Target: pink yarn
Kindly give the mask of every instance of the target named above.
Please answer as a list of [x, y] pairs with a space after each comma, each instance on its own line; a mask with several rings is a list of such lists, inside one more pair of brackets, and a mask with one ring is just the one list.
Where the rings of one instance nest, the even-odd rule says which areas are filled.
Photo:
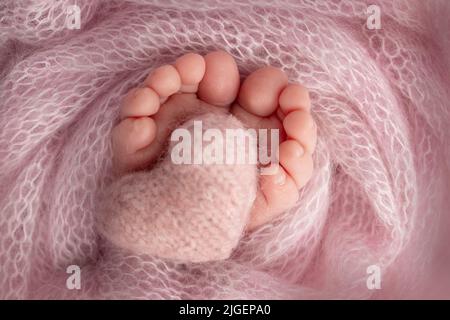
[[[207, 1], [200, 8], [196, 1], [76, 1], [81, 11], [81, 30], [66, 29], [66, 9], [73, 1], [6, 1], [0, 5], [0, 278], [0, 298], [405, 298], [450, 297], [449, 206], [450, 74], [450, 4], [445, 0], [421, 1], [279, 1]], [[100, 239], [94, 226], [98, 193], [111, 183], [110, 131], [115, 123], [120, 102], [126, 91], [140, 82], [153, 67], [170, 62], [187, 51], [205, 53], [215, 49], [225, 49], [235, 57], [243, 76], [265, 64], [282, 67], [292, 80], [305, 84], [312, 93], [313, 113], [320, 129], [313, 179], [300, 193], [298, 205], [275, 221], [246, 236], [228, 260], [201, 264], [179, 264], [147, 255], [133, 255]], [[374, 2], [381, 7], [381, 30], [371, 30], [366, 27], [367, 7]], [[68, 290], [66, 268], [74, 263], [82, 268], [81, 290]], [[374, 265], [381, 269], [381, 290], [370, 290], [367, 286], [367, 268]]]
[[[97, 214], [97, 230], [118, 247], [127, 249], [134, 253], [151, 255], [176, 261], [181, 263], [214, 261], [228, 259], [238, 244], [248, 222], [250, 211], [256, 198], [257, 184], [257, 168], [255, 164], [246, 163], [230, 165], [224, 164], [174, 164], [171, 157], [174, 147], [180, 142], [171, 142], [162, 159], [147, 170], [130, 173], [119, 178], [109, 186], [102, 197]], [[186, 130], [194, 137], [194, 121], [202, 121], [202, 130], [213, 129], [220, 129], [224, 136], [228, 129], [244, 129], [242, 123], [233, 116], [220, 113], [210, 113], [205, 115], [198, 115], [182, 124], [179, 128]], [[240, 154], [248, 155], [249, 149], [242, 145], [237, 145], [232, 156]], [[209, 153], [201, 152], [203, 161]], [[257, 147], [254, 142], [251, 146], [255, 151]], [[234, 145], [234, 141], [229, 141], [229, 145]]]

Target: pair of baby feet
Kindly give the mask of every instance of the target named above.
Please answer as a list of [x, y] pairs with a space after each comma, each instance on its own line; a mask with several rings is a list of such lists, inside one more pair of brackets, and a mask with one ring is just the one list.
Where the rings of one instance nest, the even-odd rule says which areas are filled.
[[146, 79], [143, 86], [131, 90], [124, 99], [120, 114], [121, 121], [113, 130], [112, 137], [114, 170], [120, 175], [146, 168], [161, 155], [165, 144], [171, 132], [171, 123], [190, 114], [195, 114], [197, 110], [210, 110], [216, 112], [231, 113], [249, 128], [262, 129], [279, 129], [281, 133], [279, 149], [279, 162], [275, 175], [260, 175], [258, 192], [251, 212], [247, 230], [253, 229], [269, 221], [295, 204], [298, 199], [299, 190], [309, 181], [313, 170], [312, 154], [316, 143], [316, 126], [310, 112], [310, 98], [307, 90], [299, 84], [290, 84], [285, 73], [279, 69], [270, 66], [259, 69], [249, 75], [241, 85], [238, 68], [234, 59], [227, 52], [217, 51], [203, 56], [192, 53], [182, 56], [172, 65], [164, 65], [154, 70]]

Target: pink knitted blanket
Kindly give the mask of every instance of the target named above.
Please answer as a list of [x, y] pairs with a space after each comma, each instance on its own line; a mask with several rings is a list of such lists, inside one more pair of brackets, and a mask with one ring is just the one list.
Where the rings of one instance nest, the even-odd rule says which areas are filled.
[[[449, 207], [450, 163], [450, 4], [447, 0], [294, 1], [182, 1], [2, 0], [0, 9], [0, 298], [148, 298], [152, 299], [205, 298], [270, 298], [277, 299], [324, 298], [373, 298], [450, 297]], [[127, 90], [141, 81], [152, 68], [172, 61], [185, 52], [205, 53], [217, 49], [225, 49], [237, 59], [242, 76], [265, 64], [282, 67], [293, 81], [303, 83], [312, 92], [313, 114], [318, 123], [319, 140], [315, 158], [315, 173], [310, 183], [303, 189], [297, 206], [273, 222], [244, 237], [230, 259], [212, 263], [179, 264], [149, 256], [132, 255], [101, 239], [94, 228], [98, 192], [111, 183], [110, 131], [116, 120], [120, 101]], [[68, 285], [75, 265], [82, 271], [79, 289]], [[379, 8], [380, 24], [373, 18]]]

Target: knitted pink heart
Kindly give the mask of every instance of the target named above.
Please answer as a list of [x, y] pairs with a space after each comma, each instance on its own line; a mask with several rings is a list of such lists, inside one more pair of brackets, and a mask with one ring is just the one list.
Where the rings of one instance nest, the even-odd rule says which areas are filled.
[[[130, 250], [136, 253], [142, 253], [185, 262], [200, 262], [224, 259], [228, 258], [238, 243], [246, 225], [255, 195], [257, 184], [256, 166], [249, 164], [211, 164], [207, 165], [175, 164], [169, 156], [175, 145], [172, 141], [163, 160], [150, 170], [133, 173], [122, 177], [116, 181], [107, 189], [101, 205], [97, 226], [100, 233], [116, 245]], [[219, 129], [222, 133], [227, 129], [243, 129], [242, 124], [231, 115], [215, 114], [206, 114], [187, 121], [180, 128], [184, 128], [193, 134], [193, 121], [202, 121], [203, 132], [209, 128]], [[236, 152], [249, 152], [244, 146], [236, 145]]]

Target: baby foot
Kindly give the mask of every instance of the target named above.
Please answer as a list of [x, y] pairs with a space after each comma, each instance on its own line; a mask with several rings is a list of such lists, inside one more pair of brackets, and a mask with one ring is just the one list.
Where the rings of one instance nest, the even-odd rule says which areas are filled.
[[236, 98], [239, 87], [239, 73], [234, 59], [226, 53], [218, 51], [210, 53], [204, 57], [200, 55], [191, 53], [183, 56], [176, 61], [174, 65], [165, 65], [154, 70], [146, 79], [143, 87], [132, 89], [125, 98], [120, 112], [121, 122], [113, 129], [112, 138], [113, 146], [114, 168], [119, 175], [128, 172], [142, 169], [147, 167], [160, 156], [169, 135], [179, 122], [189, 116], [197, 113], [214, 112], [227, 112], [230, 105]]
[[241, 86], [237, 102], [233, 106], [231, 112], [246, 125], [254, 128], [279, 129], [281, 133], [279, 151], [279, 162], [275, 169], [275, 174], [260, 175], [259, 190], [251, 214], [250, 220], [246, 229], [250, 230], [270, 221], [281, 213], [295, 205], [298, 199], [299, 191], [310, 179], [313, 171], [313, 165], [312, 154], [315, 148], [317, 131], [315, 123], [310, 113], [310, 100], [308, 91], [302, 86], [297, 84], [288, 84], [287, 76], [279, 69], [272, 67], [266, 67], [258, 70], [249, 75]]
[[305, 185], [310, 178], [313, 170], [312, 155], [315, 146], [316, 130], [310, 111], [309, 93], [300, 85], [288, 84], [287, 77], [282, 71], [270, 66], [256, 71], [249, 76], [240, 88], [239, 72], [234, 59], [227, 53], [218, 50], [203, 57], [197, 54], [187, 54], [178, 59], [174, 65], [165, 65], [154, 70], [147, 78], [142, 87], [131, 90], [124, 100], [120, 115], [122, 121], [113, 129], [112, 140], [113, 144], [114, 170], [119, 175], [146, 168], [161, 155], [170, 134], [177, 124], [187, 117], [197, 113], [214, 112], [226, 113], [231, 112], [248, 127], [280, 129], [283, 137], [280, 142], [278, 171], [275, 175], [260, 175], [260, 187], [251, 212], [247, 229], [252, 229], [271, 220], [279, 214], [293, 206], [298, 198], [298, 190]]

